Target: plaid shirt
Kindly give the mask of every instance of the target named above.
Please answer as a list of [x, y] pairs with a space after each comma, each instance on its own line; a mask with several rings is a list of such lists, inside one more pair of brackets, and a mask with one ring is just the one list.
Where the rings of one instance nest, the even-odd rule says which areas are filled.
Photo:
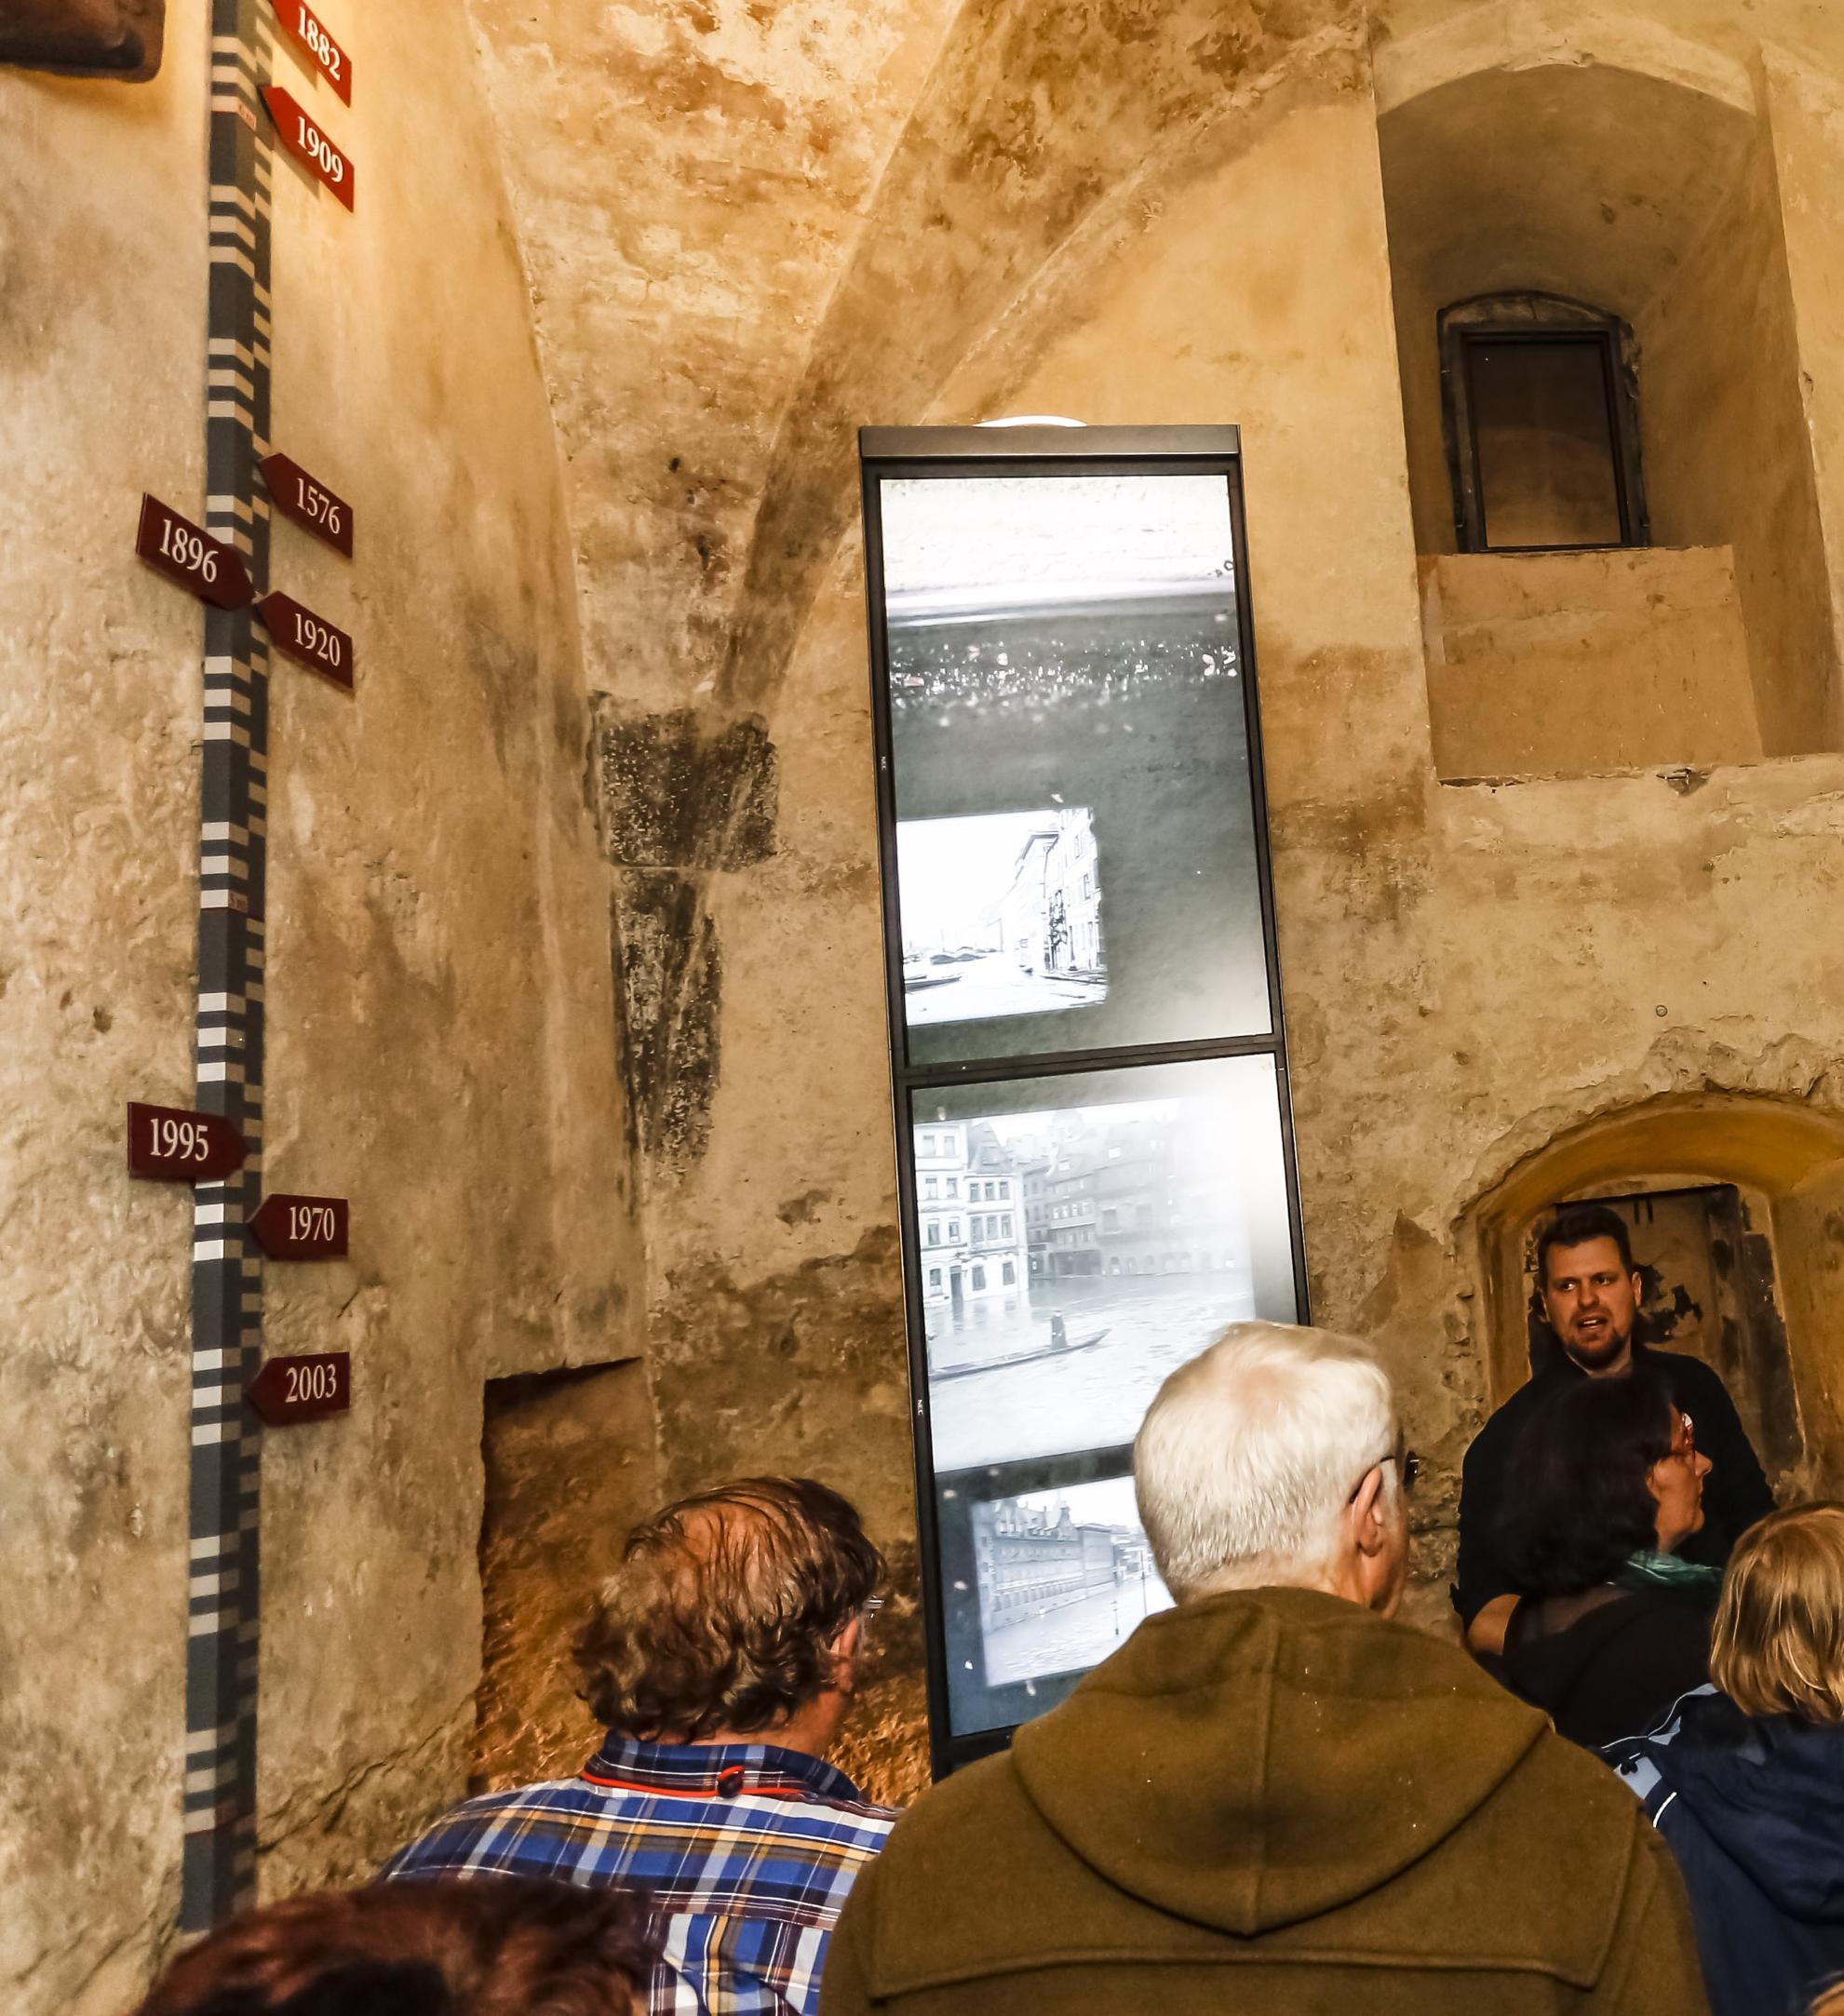
[[503, 1874], [562, 1878], [581, 1885], [630, 1888], [647, 1893], [659, 1952], [649, 1999], [652, 2016], [814, 2016], [828, 1938], [858, 1870], [881, 1848], [897, 1815], [866, 1801], [846, 1775], [817, 1757], [764, 1744], [668, 1746], [611, 1736], [580, 1777], [479, 1796], [459, 1805], [384, 1866], [381, 1878]]

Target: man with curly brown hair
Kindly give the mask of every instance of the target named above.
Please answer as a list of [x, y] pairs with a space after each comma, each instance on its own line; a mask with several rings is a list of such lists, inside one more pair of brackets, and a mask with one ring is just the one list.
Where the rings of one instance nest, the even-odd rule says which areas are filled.
[[855, 1875], [883, 1845], [895, 1813], [867, 1802], [845, 1774], [825, 1761], [848, 1704], [883, 1563], [849, 1502], [813, 1480], [761, 1476], [672, 1504], [633, 1532], [574, 1648], [589, 1706], [609, 1733], [580, 1776], [467, 1800], [385, 1865], [384, 1878], [547, 1876], [646, 1893], [657, 1953], [650, 1992], [650, 2016], [813, 2016], [828, 1941]]

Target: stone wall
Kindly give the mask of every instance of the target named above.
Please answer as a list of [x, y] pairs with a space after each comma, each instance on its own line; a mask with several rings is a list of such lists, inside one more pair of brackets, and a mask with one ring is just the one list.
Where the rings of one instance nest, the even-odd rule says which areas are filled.
[[[272, 1182], [351, 1196], [348, 1262], [268, 1273], [271, 1349], [351, 1349], [357, 1404], [347, 1419], [269, 1435], [264, 1459], [260, 1834], [265, 1889], [356, 1875], [464, 1785], [480, 1653], [481, 1388], [489, 1374], [628, 1354], [639, 1309], [615, 1054], [605, 869], [583, 794], [586, 706], [560, 469], [472, 51], [457, 5], [341, 19], [358, 85], [338, 133], [363, 170], [352, 217], [277, 157], [275, 253], [276, 440], [356, 503], [358, 557], [350, 567], [283, 527], [276, 570], [358, 639], [356, 694], [277, 665], [270, 774], [267, 1165]], [[197, 606], [132, 558], [141, 491], [203, 517], [207, 12], [203, 0], [174, 0], [160, 76], [139, 87], [0, 72], [0, 1037], [9, 1328], [0, 1386], [11, 1431], [0, 1463], [1, 2003], [23, 2016], [117, 2016], [171, 1936], [177, 1901], [185, 1640], [189, 1198], [123, 1175], [123, 1102], [190, 1103], [202, 624]]]
[[[920, 1782], [912, 1510], [854, 452], [855, 426], [1058, 411], [1097, 423], [1240, 423], [1284, 976], [1313, 1314], [1380, 1337], [1427, 1455], [1414, 1614], [1440, 1623], [1460, 1452], [1517, 1360], [1489, 1248], [1492, 1216], [1532, 1187], [1632, 1172], [1555, 1146], [1691, 1122], [1706, 1159], [1640, 1165], [1768, 1194], [1803, 1424], [1827, 1475], [1844, 1458], [1834, 1335], [1844, 1191], [1844, 755], [1622, 766], [1587, 739], [1578, 773], [1472, 786], [1439, 781], [1417, 576], [1417, 416], [1380, 127], [1474, 69], [1546, 70], [1543, 101], [1600, 65], [1721, 102], [1737, 161], [1764, 115], [1784, 244], [1779, 329], [1797, 379], [1835, 638], [1844, 314], [1826, 194], [1838, 151], [1839, 29], [1822, 0], [1653, 0], [1617, 11], [1549, 0], [1268, 0], [1134, 10], [1053, 0], [576, 9], [458, 1], [335, 22], [363, 75], [346, 132], [370, 178], [352, 219], [278, 173], [276, 435], [350, 491], [365, 520], [356, 569], [299, 554], [303, 598], [349, 608], [367, 659], [355, 700], [278, 672], [272, 800], [271, 1168], [354, 1198], [352, 1261], [272, 1283], [272, 1342], [351, 1346], [360, 1402], [350, 1420], [272, 1438], [265, 1465], [264, 1883], [354, 1876], [465, 1781], [480, 1655], [483, 1382], [646, 1355], [661, 1490], [765, 1467], [814, 1471], [857, 1498], [895, 1565], [899, 1597], [847, 1761], [891, 1794]], [[0, 1025], [15, 1328], [0, 1383], [16, 1423], [0, 1474], [4, 1766], [2, 1985], [26, 2013], [119, 2009], [170, 1932], [181, 1775], [186, 1285], [184, 1200], [122, 1178], [121, 1101], [187, 1095], [199, 619], [127, 556], [136, 492], [199, 501], [204, 283], [203, 0], [178, 0], [159, 79], [132, 89], [0, 74], [0, 446], [25, 480], [0, 494], [0, 651], [7, 662]], [[497, 1610], [529, 1646], [562, 1627], [561, 1584], [590, 1570], [595, 1537], [574, 1529], [543, 1598]], [[582, 1498], [583, 1423], [561, 1423], [557, 1505], [533, 1499], [534, 1548]], [[1782, 661], [1820, 692], [1835, 646], [1808, 623]], [[1811, 1150], [1754, 1155], [1739, 1110]], [[614, 1443], [645, 1420], [627, 1376]], [[1676, 245], [1637, 204], [1635, 243]]]

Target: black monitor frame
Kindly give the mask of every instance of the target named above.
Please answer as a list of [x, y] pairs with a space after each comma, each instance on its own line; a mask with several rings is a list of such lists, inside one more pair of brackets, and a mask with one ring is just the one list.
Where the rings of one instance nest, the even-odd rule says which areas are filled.
[[[1016, 1725], [956, 1736], [949, 1719], [946, 1606], [956, 1581], [943, 1550], [966, 1551], [961, 1522], [940, 1518], [931, 1427], [911, 1095], [922, 1090], [1241, 1056], [1269, 1057], [1275, 1067], [1295, 1301], [1299, 1322], [1309, 1317], [1283, 1016], [1248, 573], [1239, 429], [1233, 426], [1081, 427], [1021, 426], [864, 428], [860, 432], [868, 621], [904, 1295], [911, 1383], [918, 1541], [923, 1596], [932, 1769], [937, 1778], [1007, 1745]], [[1254, 845], [1269, 992], [1270, 1029], [1258, 1035], [916, 1064], [909, 1062], [896, 859], [895, 760], [890, 695], [880, 485], [884, 478], [1172, 475], [1220, 475], [1226, 479], [1232, 529], [1241, 693], [1249, 761]], [[1131, 1449], [1116, 1446], [1000, 1466], [986, 1476], [1016, 1471], [1014, 1489], [1125, 1473]]]

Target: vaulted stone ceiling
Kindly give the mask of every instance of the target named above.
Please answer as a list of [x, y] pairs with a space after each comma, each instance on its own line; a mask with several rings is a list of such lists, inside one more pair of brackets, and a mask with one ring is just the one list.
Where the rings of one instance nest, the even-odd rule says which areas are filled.
[[[772, 698], [825, 563], [852, 516], [855, 425], [922, 420], [949, 372], [1014, 308], [1050, 257], [1108, 208], [1128, 206], [1148, 168], [1257, 109], [1310, 39], [1400, 50], [1424, 36], [1553, 46], [1562, 60], [1587, 37], [1665, 33], [1617, 8], [1540, 0], [650, 0], [591, 10], [566, 0], [471, 0], [570, 485], [589, 680], [645, 707], [703, 702], [747, 712]], [[1835, 50], [1830, 0], [1680, 0], [1671, 32], [1736, 59], [1769, 35], [1822, 59]]]

